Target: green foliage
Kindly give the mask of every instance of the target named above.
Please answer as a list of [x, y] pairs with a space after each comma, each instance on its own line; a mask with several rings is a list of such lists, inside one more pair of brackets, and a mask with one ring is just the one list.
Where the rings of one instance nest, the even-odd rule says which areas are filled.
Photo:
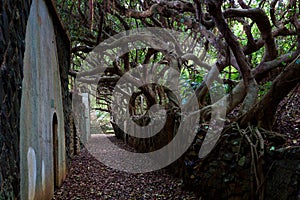
[[236, 80], [236, 81], [240, 80], [240, 76], [239, 71], [232, 66], [230, 66], [232, 65], [228, 66], [225, 68], [224, 68], [223, 72], [225, 76], [226, 79]]
[[272, 81], [269, 81], [265, 83], [264, 84], [259, 86], [259, 99], [260, 99], [268, 92], [272, 85]]
[[255, 53], [251, 54], [251, 59], [252, 57], [251, 62], [252, 66], [256, 67], [262, 60], [265, 48], [263, 47], [261, 48], [257, 51]]
[[[202, 61], [211, 64], [231, 60], [232, 52], [229, 56], [230, 49], [226, 40], [217, 27], [204, 27], [208, 29], [204, 31], [199, 24], [202, 21], [197, 18], [197, 13], [193, 11], [184, 11], [178, 6], [172, 6], [170, 2], [159, 9], [156, 8], [153, 14], [148, 17], [139, 17], [129, 16], [128, 11], [149, 11], [152, 5], [157, 4], [157, 2], [147, 0], [143, 1], [128, 0], [112, 1], [94, 0], [94, 11], [95, 19], [92, 27], [92, 21], [89, 17], [91, 12], [87, 1], [57, 0], [58, 9], [65, 25], [70, 34], [72, 43], [72, 48], [80, 46], [94, 47], [106, 39], [125, 30], [146, 27], [158, 27], [170, 29], [183, 32], [181, 40], [189, 37], [196, 41], [196, 44], [184, 43], [181, 48], [185, 52], [195, 52], [198, 58], [204, 50], [207, 54]], [[278, 27], [282, 26], [291, 33], [276, 35], [276, 30], [278, 26], [271, 18], [270, 5], [269, 1], [257, 0], [250, 1], [246, 0], [244, 4], [248, 4], [252, 8], [260, 8], [268, 18], [272, 29], [278, 54], [280, 56], [294, 51], [298, 48], [296, 44], [297, 38], [296, 29], [292, 19], [299, 13], [299, 9], [296, 5], [292, 5], [290, 1], [278, 1], [275, 6], [275, 20], [283, 23]], [[264, 62], [265, 47], [262, 42], [263, 42], [262, 34], [258, 28], [254, 19], [248, 14], [247, 17], [229, 17], [225, 19], [232, 33], [234, 34], [242, 49], [257, 44], [254, 50], [247, 52], [246, 58], [252, 70]], [[186, 66], [182, 64], [180, 74], [181, 94], [184, 100], [190, 95], [186, 88], [190, 88], [195, 89], [200, 86], [208, 72], [198, 66], [193, 61], [188, 61]], [[116, 59], [115, 54], [118, 50], [117, 48], [111, 51], [111, 55], [104, 58], [108, 66], [113, 66], [113, 60], [116, 60], [118, 67], [123, 73], [139, 65], [143, 64], [149, 49], [142, 47], [140, 48], [134, 48], [128, 54]], [[228, 63], [226, 67], [221, 71], [220, 77], [226, 80], [225, 88], [227, 93], [231, 92], [237, 82], [241, 80], [241, 73], [231, 65], [233, 63]], [[150, 65], [159, 64], [161, 71], [169, 64], [160, 64], [168, 62], [166, 52], [160, 51], [151, 55], [149, 62]], [[84, 66], [80, 65], [88, 54], [81, 51], [75, 51], [72, 55], [72, 69], [78, 71], [83, 70]], [[242, 9], [238, 1], [222, 1], [222, 11], [232, 8]], [[259, 99], [266, 93], [267, 93], [272, 83], [267, 77], [264, 81], [269, 81], [259, 86]], [[202, 13], [208, 14], [207, 6], [201, 0], [202, 7]], [[251, 35], [254, 41], [249, 41], [249, 35], [246, 34], [246, 27], [250, 29]], [[290, 62], [287, 61], [280, 63], [285, 66]], [[221, 48], [216, 44], [219, 42], [222, 44]], [[129, 66], [124, 67], [127, 63], [125, 61], [129, 62]], [[128, 46], [133, 46], [136, 44], [128, 44]], [[101, 13], [104, 15], [103, 20], [101, 17]], [[193, 0], [188, 2], [194, 4]], [[183, 4], [186, 1], [179, 1]], [[104, 22], [101, 25], [101, 18]], [[188, 21], [193, 23], [188, 25]], [[215, 85], [215, 90], [219, 86]], [[176, 59], [181, 60], [178, 56]], [[164, 11], [162, 14], [160, 10]], [[170, 9], [167, 8], [171, 5]]]
[[204, 70], [199, 70], [201, 69], [195, 70], [192, 66], [191, 69], [184, 68], [181, 70], [179, 84], [180, 82], [181, 90], [181, 95], [183, 99], [183, 103], [185, 103], [187, 98], [192, 94], [188, 93], [192, 91], [187, 89], [191, 89], [195, 90], [198, 86], [199, 87], [202, 82], [203, 82], [205, 74], [208, 73]]

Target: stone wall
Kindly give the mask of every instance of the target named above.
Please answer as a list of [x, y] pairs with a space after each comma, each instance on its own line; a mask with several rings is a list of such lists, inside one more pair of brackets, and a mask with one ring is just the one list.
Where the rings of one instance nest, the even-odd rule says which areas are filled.
[[25, 34], [27, 21], [31, 4], [31, 0], [1, 0], [0, 3], [0, 160], [1, 164], [0, 171], [0, 183], [1, 187], [0, 192], [0, 199], [14, 199], [19, 197], [19, 183], [20, 179], [19, 156], [19, 141], [20, 131], [19, 127], [20, 105], [22, 88], [23, 66], [23, 62], [25, 46]]

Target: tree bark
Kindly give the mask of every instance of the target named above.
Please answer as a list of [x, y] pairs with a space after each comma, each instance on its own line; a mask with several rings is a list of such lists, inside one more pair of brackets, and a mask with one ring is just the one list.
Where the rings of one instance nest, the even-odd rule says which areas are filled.
[[276, 110], [278, 105], [282, 99], [288, 95], [291, 90], [299, 84], [300, 78], [300, 54], [295, 60], [286, 67], [280, 75], [276, 78], [271, 87], [269, 91], [258, 104], [257, 104], [246, 114], [240, 119], [241, 126], [246, 126], [248, 123], [255, 124], [261, 127], [265, 128], [269, 130], [271, 129], [273, 124]]

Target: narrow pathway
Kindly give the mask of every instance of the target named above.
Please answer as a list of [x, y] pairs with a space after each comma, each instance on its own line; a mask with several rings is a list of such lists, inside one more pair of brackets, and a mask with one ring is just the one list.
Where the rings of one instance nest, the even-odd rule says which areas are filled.
[[[182, 180], [175, 178], [168, 174], [163, 170], [141, 174], [133, 174], [115, 170], [106, 166], [93, 157], [85, 148], [79, 155], [75, 157], [71, 164], [68, 177], [67, 178], [60, 189], [56, 191], [53, 199], [73, 200], [78, 199], [91, 200], [89, 199], [104, 200], [108, 199], [115, 200], [124, 200], [169, 199], [173, 200], [174, 199], [183, 200], [181, 199], [191, 200], [196, 199], [195, 195], [191, 192], [185, 191], [181, 189], [182, 185]], [[125, 149], [132, 149], [111, 135], [107, 135], [112, 142]]]

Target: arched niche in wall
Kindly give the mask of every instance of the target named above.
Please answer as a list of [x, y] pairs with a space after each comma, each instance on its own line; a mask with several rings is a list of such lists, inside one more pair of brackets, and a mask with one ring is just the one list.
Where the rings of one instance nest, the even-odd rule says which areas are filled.
[[58, 170], [59, 168], [58, 151], [59, 153], [58, 148], [59, 148], [58, 145], [59, 132], [58, 127], [58, 119], [56, 113], [53, 114], [52, 122], [52, 126], [53, 144], [53, 168], [54, 174], [53, 172], [54, 178], [54, 188], [58, 187], [59, 185], [59, 177]]

